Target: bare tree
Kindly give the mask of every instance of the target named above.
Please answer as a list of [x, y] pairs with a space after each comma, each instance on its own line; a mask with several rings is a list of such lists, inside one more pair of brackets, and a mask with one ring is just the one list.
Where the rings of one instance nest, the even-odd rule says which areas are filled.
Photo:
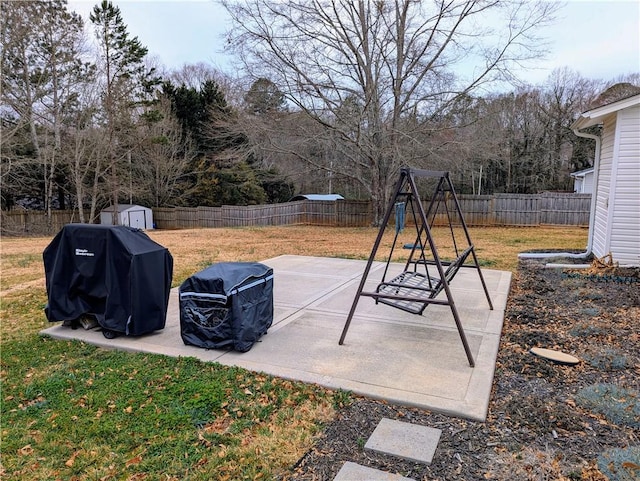
[[567, 190], [571, 184], [570, 172], [576, 167], [587, 167], [572, 165], [572, 157], [575, 150], [576, 144], [583, 141], [574, 134], [570, 127], [574, 120], [591, 105], [601, 87], [602, 83], [584, 78], [578, 73], [566, 68], [553, 70], [543, 88], [543, 93], [539, 107], [539, 113], [548, 119], [548, 146], [544, 157], [540, 160], [547, 168], [549, 180], [549, 188]]
[[[108, 139], [108, 132], [101, 126], [100, 119], [102, 103], [100, 86], [93, 83], [87, 83], [78, 89], [76, 106], [69, 118], [70, 122], [74, 127], [65, 138], [63, 155], [66, 160], [70, 186], [75, 193], [80, 223], [93, 223], [99, 214], [98, 209], [110, 197], [110, 190], [106, 184], [105, 179], [110, 167], [106, 161], [110, 147]], [[88, 205], [89, 211], [84, 208]]]
[[206, 81], [214, 80], [217, 84], [223, 76], [218, 70], [208, 63], [202, 62], [198, 62], [194, 64], [185, 64], [181, 67], [170, 72], [166, 77], [170, 81], [177, 86], [183, 85], [189, 88], [199, 89]]
[[33, 73], [33, 33], [29, 26], [30, 20], [35, 17], [32, 5], [4, 2], [0, 2], [1, 66], [2, 134], [2, 166], [3, 198], [7, 203], [7, 191], [22, 190], [19, 180], [31, 178], [21, 174], [38, 166], [38, 146], [37, 125], [35, 119], [35, 107], [37, 100], [41, 96], [40, 79]]
[[570, 126], [580, 113], [586, 110], [602, 86], [602, 82], [585, 79], [575, 72], [564, 68], [555, 70], [544, 83], [538, 86], [521, 86], [513, 92], [469, 100], [450, 112], [451, 122], [458, 126], [453, 134], [458, 149], [446, 153], [457, 154], [457, 161], [450, 159], [456, 179], [463, 192], [508, 192], [533, 193], [545, 190], [567, 190], [570, 186], [570, 171], [587, 166], [582, 141], [571, 131]]
[[218, 69], [209, 63], [202, 62], [198, 62], [193, 64], [184, 64], [180, 68], [172, 70], [164, 74], [163, 77], [177, 87], [183, 86], [197, 90], [201, 89], [205, 83], [213, 81], [220, 89], [224, 94], [225, 98], [230, 105], [235, 106], [241, 106], [246, 87], [242, 81]]
[[150, 205], [158, 207], [173, 204], [178, 200], [182, 191], [182, 182], [195, 153], [192, 143], [188, 138], [183, 141], [183, 133], [179, 122], [173, 114], [170, 99], [162, 96], [140, 121], [138, 127], [138, 136], [140, 140], [134, 152], [133, 172], [137, 189], [133, 192], [137, 197], [143, 199]]
[[[539, 39], [535, 36], [536, 28], [551, 20], [557, 6], [548, 2], [480, 0], [457, 1], [291, 0], [222, 0], [236, 25], [229, 35], [229, 42], [253, 78], [270, 78], [282, 91], [290, 103], [322, 127], [327, 141], [334, 142], [342, 158], [339, 163], [331, 164], [300, 154], [305, 161], [317, 167], [338, 172], [361, 183], [373, 201], [376, 224], [381, 220], [385, 204], [401, 164], [425, 162], [424, 134], [457, 98], [496, 80], [508, 79], [515, 64], [539, 57], [542, 53]], [[503, 14], [495, 29], [482, 25], [489, 14]], [[474, 60], [475, 64], [465, 69], [466, 75], [454, 74], [455, 66]]]
[[69, 126], [65, 119], [77, 96], [76, 87], [82, 83], [90, 80], [91, 66], [83, 61], [85, 39], [82, 20], [77, 14], [68, 12], [65, 0], [21, 2], [2, 2], [2, 69], [3, 73], [2, 90], [3, 105], [10, 110], [29, 133], [28, 137], [34, 160], [41, 170], [45, 209], [50, 216], [52, 199], [56, 185], [56, 177], [60, 176], [61, 139], [64, 131]]

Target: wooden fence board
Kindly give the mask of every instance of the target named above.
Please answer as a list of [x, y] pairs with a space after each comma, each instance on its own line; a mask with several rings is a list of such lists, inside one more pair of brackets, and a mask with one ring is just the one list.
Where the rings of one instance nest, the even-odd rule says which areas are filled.
[[222, 209], [219, 207], [215, 207], [199, 206], [198, 209], [198, 218], [200, 226], [206, 228], [212, 228], [221, 227], [224, 225], [222, 219]]
[[177, 221], [180, 228], [196, 228], [200, 227], [200, 224], [198, 212], [198, 208], [194, 208], [178, 207], [176, 210]]

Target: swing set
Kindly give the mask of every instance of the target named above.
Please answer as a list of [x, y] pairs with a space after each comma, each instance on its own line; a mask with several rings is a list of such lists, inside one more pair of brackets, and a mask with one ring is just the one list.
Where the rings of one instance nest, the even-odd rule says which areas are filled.
[[[383, 220], [341, 335], [339, 345], [343, 344], [360, 297], [364, 296], [373, 298], [377, 304], [382, 303], [410, 313], [421, 315], [429, 304], [449, 305], [470, 366], [475, 365], [449, 285], [462, 267], [476, 268], [490, 309], [493, 307], [464, 218], [448, 172], [403, 168], [394, 193]], [[363, 291], [365, 284], [386, 228], [395, 210], [395, 235], [382, 278], [374, 292]], [[406, 244], [402, 247], [411, 250], [402, 273], [388, 280], [389, 267], [400, 233], [404, 230], [407, 213], [411, 215], [416, 232], [416, 241], [412, 244]], [[446, 216], [456, 258], [450, 261], [441, 260], [431, 232], [436, 217], [443, 209]], [[436, 187], [426, 211], [421, 201], [415, 181], [416, 177], [436, 179]], [[456, 238], [456, 221], [463, 230], [463, 239]], [[446, 295], [438, 297], [443, 291]], [[453, 208], [448, 207], [452, 202]], [[471, 258], [472, 262], [467, 262]]]

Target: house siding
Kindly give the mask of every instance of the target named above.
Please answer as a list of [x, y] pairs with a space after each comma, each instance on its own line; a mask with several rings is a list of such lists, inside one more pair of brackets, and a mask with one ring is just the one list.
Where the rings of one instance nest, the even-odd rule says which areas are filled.
[[612, 209], [609, 246], [615, 260], [621, 264], [629, 264], [640, 265], [640, 135], [640, 104], [634, 107], [625, 109], [618, 112], [617, 123], [617, 135], [614, 153], [617, 157], [617, 166], [615, 178], [615, 191], [614, 204]]
[[603, 132], [601, 146], [600, 162], [598, 176], [598, 188], [596, 193], [595, 214], [593, 229], [593, 237], [592, 250], [594, 255], [598, 257], [602, 257], [608, 254], [608, 227], [609, 200], [611, 188], [614, 142], [616, 127], [616, 115], [613, 114], [604, 119]]

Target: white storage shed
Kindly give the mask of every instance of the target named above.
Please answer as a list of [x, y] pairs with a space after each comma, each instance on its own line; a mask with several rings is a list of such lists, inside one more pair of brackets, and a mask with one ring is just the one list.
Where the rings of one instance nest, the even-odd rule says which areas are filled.
[[117, 219], [117, 225], [122, 225], [145, 230], [149, 230], [154, 228], [153, 219], [153, 213], [151, 209], [143, 206], [131, 204], [117, 204], [119, 205], [109, 207], [100, 212], [100, 223], [104, 225], [114, 225], [114, 210], [116, 211]]
[[[611, 253], [614, 260], [622, 265], [640, 266], [640, 95], [633, 96], [595, 108], [582, 114], [571, 127], [577, 135], [595, 140], [594, 181], [594, 193], [592, 197], [589, 231], [588, 250], [599, 258]], [[598, 124], [602, 125], [602, 133], [598, 136], [581, 132], [581, 130]]]
[[586, 169], [569, 174], [574, 180], [574, 192], [579, 193], [592, 194], [593, 190], [594, 168], [593, 167]]

